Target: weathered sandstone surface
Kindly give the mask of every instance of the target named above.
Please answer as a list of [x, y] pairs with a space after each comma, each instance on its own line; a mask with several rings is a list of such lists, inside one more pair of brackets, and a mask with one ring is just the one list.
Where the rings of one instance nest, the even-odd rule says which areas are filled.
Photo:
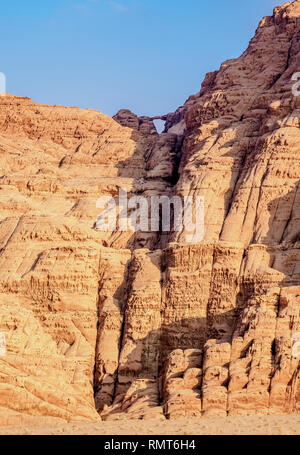
[[[122, 110], [112, 119], [96, 111], [36, 104], [29, 99], [12, 96], [0, 97], [0, 333], [5, 335], [6, 355], [0, 355], [0, 425], [27, 423], [38, 417], [48, 423], [61, 420], [143, 419], [287, 413], [300, 411], [300, 364], [293, 348], [300, 326], [300, 98], [292, 95], [292, 75], [300, 70], [300, 4], [298, 0], [276, 8], [273, 16], [262, 20], [248, 48], [240, 58], [222, 63], [220, 70], [207, 75], [200, 91], [174, 113], [153, 118], [139, 117], [127, 110]], [[205, 200], [205, 236], [203, 242], [186, 242], [186, 232], [99, 232], [95, 223], [100, 210], [95, 205], [100, 196], [118, 196], [119, 189], [125, 189], [130, 196], [203, 196]], [[152, 121], [162, 117], [166, 122], [164, 133], [158, 135]]]

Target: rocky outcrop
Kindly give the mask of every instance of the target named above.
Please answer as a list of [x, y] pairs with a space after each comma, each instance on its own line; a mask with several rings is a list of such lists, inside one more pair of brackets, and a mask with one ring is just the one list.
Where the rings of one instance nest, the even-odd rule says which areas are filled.
[[[35, 418], [77, 420], [136, 418], [142, 419], [281, 413], [297, 411], [300, 403], [298, 342], [300, 329], [300, 197], [299, 180], [300, 98], [292, 95], [292, 74], [300, 70], [300, 0], [275, 8], [273, 16], [262, 20], [248, 48], [240, 58], [225, 62], [217, 72], [207, 74], [200, 91], [174, 113], [160, 117], [139, 117], [127, 110], [122, 110], [112, 119], [96, 111], [35, 104], [30, 99], [11, 96], [0, 97], [0, 331], [6, 342], [0, 356], [0, 424], [30, 422]], [[95, 223], [100, 210], [95, 205], [100, 196], [117, 197], [121, 188], [130, 196], [203, 196], [205, 200], [205, 236], [203, 241], [187, 243], [185, 229], [178, 231], [99, 232]], [[165, 132], [159, 135], [152, 122], [156, 118], [166, 121]]]
[[[94, 405], [94, 373], [98, 322], [108, 328], [109, 320], [103, 322], [105, 311], [115, 307], [118, 298], [109, 295], [114, 281], [110, 278], [114, 261], [116, 274], [120, 273], [120, 285], [124, 280], [124, 272], [131, 251], [113, 250], [111, 257], [106, 247], [112, 234], [95, 232], [94, 225], [99, 211], [96, 207], [98, 196], [117, 194], [119, 186], [126, 187], [130, 193], [135, 181], [144, 174], [144, 139], [140, 136], [136, 141], [135, 134], [131, 129], [121, 127], [111, 119], [94, 111], [39, 105], [20, 97], [0, 96], [0, 165], [1, 169], [0, 252], [0, 290], [1, 294], [0, 331], [6, 337], [6, 356], [0, 357], [1, 390], [0, 399], [0, 424], [30, 420], [34, 416], [44, 416], [69, 420], [99, 418]], [[125, 248], [128, 241], [128, 234], [124, 232], [124, 239], [118, 238], [118, 244]], [[120, 164], [131, 159], [129, 168]], [[105, 347], [106, 331], [100, 338]], [[108, 316], [114, 321], [117, 310]], [[117, 275], [114, 286], [119, 286]], [[103, 277], [108, 278], [104, 286]], [[107, 263], [111, 269], [107, 273]]]
[[[284, 318], [289, 326], [289, 315], [300, 305], [299, 250], [299, 205], [298, 201], [299, 177], [299, 98], [292, 95], [292, 75], [297, 72], [299, 63], [300, 3], [296, 1], [275, 9], [273, 16], [262, 20], [249, 47], [241, 57], [224, 63], [218, 71], [207, 75], [200, 92], [174, 113], [160, 118], [166, 121], [166, 131], [185, 135], [180, 155], [179, 179], [170, 190], [172, 195], [183, 196], [198, 194], [205, 197], [205, 238], [202, 244], [185, 244], [185, 231], [170, 233], [168, 241], [161, 253], [161, 288], [153, 296], [153, 287], [146, 284], [139, 290], [146, 314], [149, 304], [148, 297], [153, 302], [161, 299], [160, 307], [150, 309], [160, 320], [159, 331], [146, 322], [149, 332], [146, 338], [136, 327], [135, 334], [139, 340], [128, 334], [131, 344], [127, 342], [126, 326], [122, 347], [132, 352], [141, 351], [144, 362], [139, 362], [138, 372], [130, 373], [130, 384], [137, 384], [140, 378], [149, 376], [147, 364], [155, 365], [153, 351], [157, 345], [158, 366], [150, 377], [157, 380], [160, 388], [160, 400], [155, 404], [161, 406], [169, 417], [194, 414], [215, 415], [290, 412], [297, 409], [298, 360], [292, 356], [293, 335], [298, 331], [297, 324], [283, 334], [277, 331]], [[201, 350], [203, 359], [190, 366], [184, 360], [192, 348]], [[283, 373], [281, 361], [289, 365], [283, 383], [278, 379]], [[128, 305], [126, 315], [134, 325], [135, 315]], [[287, 306], [282, 314], [280, 308], [283, 294]], [[186, 376], [191, 380], [192, 386], [184, 385]], [[135, 318], [141, 324], [140, 310]], [[130, 290], [127, 302], [131, 302]]]
[[138, 131], [142, 134], [147, 136], [152, 135], [156, 135], [158, 134], [154, 124], [152, 118], [145, 116], [138, 117], [137, 115], [126, 109], [122, 109], [112, 118], [121, 125]]

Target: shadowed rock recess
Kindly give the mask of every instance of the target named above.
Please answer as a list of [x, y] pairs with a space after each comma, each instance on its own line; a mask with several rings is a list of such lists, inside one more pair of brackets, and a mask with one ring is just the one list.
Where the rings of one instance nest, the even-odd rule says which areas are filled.
[[[113, 119], [96, 111], [36, 104], [28, 98], [7, 95], [0, 98], [0, 332], [6, 340], [6, 355], [0, 356], [0, 425], [67, 420], [140, 419], [287, 413], [300, 410], [300, 358], [292, 355], [292, 337], [300, 328], [300, 100], [292, 94], [292, 75], [300, 70], [300, 0], [275, 8], [273, 16], [262, 20], [248, 48], [241, 57], [222, 63], [220, 70], [207, 75], [200, 91], [174, 113], [153, 118], [139, 117], [127, 110], [120, 111]], [[137, 232], [100, 232], [94, 227], [97, 216], [96, 200], [101, 196], [117, 196], [121, 187], [131, 195], [205, 196], [205, 237], [202, 243], [186, 243], [185, 232], [167, 233]], [[165, 132], [158, 135], [153, 122], [157, 118], [165, 121]]]

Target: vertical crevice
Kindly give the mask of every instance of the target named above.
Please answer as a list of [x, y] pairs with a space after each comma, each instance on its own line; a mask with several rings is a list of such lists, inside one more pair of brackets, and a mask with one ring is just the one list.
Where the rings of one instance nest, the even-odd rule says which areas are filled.
[[126, 269], [124, 280], [127, 284], [125, 288], [125, 293], [123, 306], [122, 311], [122, 323], [120, 332], [119, 347], [118, 364], [114, 385], [113, 391], [112, 402], [113, 404], [116, 397], [116, 392], [118, 384], [119, 374], [120, 361], [123, 345], [125, 332], [126, 322], [126, 314], [127, 304], [130, 293], [130, 287], [128, 286], [129, 280], [129, 276], [131, 267], [133, 260], [133, 255], [134, 253], [132, 252], [130, 261], [129, 262]]

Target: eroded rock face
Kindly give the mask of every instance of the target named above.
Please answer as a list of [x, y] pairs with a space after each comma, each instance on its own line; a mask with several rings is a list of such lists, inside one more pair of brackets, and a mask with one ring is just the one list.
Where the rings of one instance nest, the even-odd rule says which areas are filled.
[[[166, 123], [165, 133], [158, 135], [151, 118], [138, 116], [124, 109], [112, 119], [95, 111], [36, 104], [29, 99], [11, 96], [0, 97], [0, 332], [5, 335], [6, 353], [0, 356], [0, 425], [30, 422], [34, 419], [95, 420], [101, 418], [176, 418], [181, 416], [266, 414], [297, 411], [300, 405], [299, 360], [294, 347], [300, 327], [300, 129], [300, 98], [292, 95], [292, 74], [300, 70], [300, 1], [275, 8], [273, 17], [263, 18], [248, 48], [241, 57], [224, 63], [218, 71], [208, 74], [200, 91], [174, 113], [161, 117]], [[186, 243], [186, 232], [99, 232], [94, 225], [100, 210], [95, 205], [100, 196], [118, 196], [120, 187], [130, 195], [155, 196], [176, 196], [199, 195], [205, 197], [205, 237], [202, 243]]]
[[[104, 326], [103, 334], [98, 337], [105, 352], [106, 329], [112, 319], [113, 329], [119, 330], [122, 324], [123, 296], [120, 290], [118, 297], [112, 294], [125, 279], [125, 272], [131, 252], [125, 248], [132, 234], [124, 233], [124, 238], [118, 238], [118, 247], [125, 249], [111, 251], [103, 246], [112, 243], [111, 234], [96, 232], [94, 226], [99, 210], [95, 207], [99, 196], [117, 194], [119, 186], [131, 192], [136, 180], [144, 177], [144, 156], [147, 140], [129, 128], [122, 128], [110, 118], [94, 111], [37, 105], [28, 99], [6, 96], [0, 98], [0, 165], [1, 169], [0, 280], [1, 303], [0, 330], [6, 337], [6, 355], [0, 358], [1, 389], [0, 400], [0, 424], [28, 421], [33, 415], [68, 419], [99, 419], [94, 404], [94, 373], [97, 338], [97, 325]], [[109, 360], [112, 365], [115, 358], [110, 351]]]
[[[151, 307], [151, 315], [156, 312], [161, 326], [157, 331], [148, 323], [149, 333], [146, 338], [135, 329], [139, 341], [130, 336], [130, 344], [124, 336], [122, 350], [141, 350], [146, 358], [138, 363], [138, 370], [127, 372], [131, 384], [149, 375], [148, 364], [154, 365], [155, 351], [158, 357], [157, 373], [151, 372], [151, 379], [157, 378], [160, 388], [160, 400], [155, 404], [163, 407], [165, 414], [171, 418], [186, 415], [215, 415], [287, 412], [297, 409], [298, 360], [292, 356], [293, 333], [297, 333], [297, 307], [300, 303], [299, 248], [299, 138], [300, 100], [292, 94], [292, 75], [300, 69], [300, 1], [274, 9], [274, 16], [262, 20], [249, 47], [241, 57], [224, 63], [219, 71], [208, 74], [199, 93], [193, 96], [173, 114], [162, 117], [166, 122], [166, 131], [184, 135], [178, 183], [171, 188], [171, 194], [183, 196], [195, 194], [205, 197], [205, 238], [201, 244], [186, 244], [185, 231], [171, 234], [161, 253], [162, 287], [153, 295], [153, 287], [150, 282], [138, 291], [140, 306], [144, 303], [145, 314], [149, 306], [148, 297], [162, 299], [160, 308]], [[186, 364], [185, 358], [190, 349], [199, 349], [203, 353], [196, 365]], [[128, 306], [127, 315], [131, 324], [142, 324], [139, 310], [136, 315]], [[278, 327], [291, 324], [284, 336]], [[280, 311], [282, 299], [287, 304], [284, 311]], [[289, 319], [292, 312], [295, 316], [294, 323]], [[185, 385], [187, 376], [193, 385]], [[287, 368], [282, 368], [281, 362], [286, 362]]]

